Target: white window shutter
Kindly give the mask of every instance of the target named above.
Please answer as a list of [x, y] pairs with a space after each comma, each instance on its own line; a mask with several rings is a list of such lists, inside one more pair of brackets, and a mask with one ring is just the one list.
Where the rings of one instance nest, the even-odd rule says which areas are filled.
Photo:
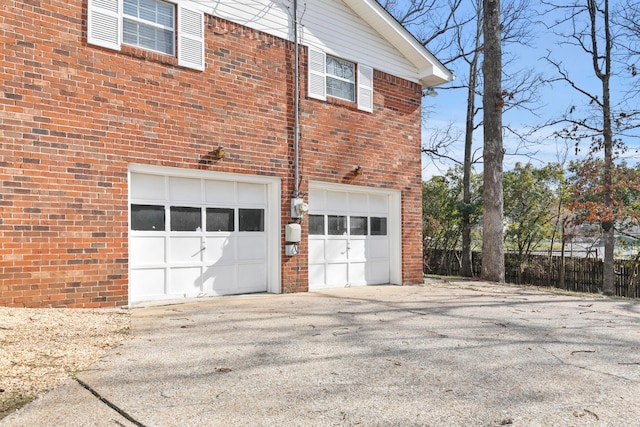
[[358, 109], [369, 112], [373, 112], [373, 68], [358, 63], [358, 92], [357, 97]]
[[179, 65], [198, 70], [204, 71], [205, 67], [204, 54], [204, 13], [186, 8], [181, 5], [178, 8], [178, 61]]
[[88, 43], [116, 50], [120, 50], [121, 40], [122, 4], [122, 0], [88, 0], [87, 37]]
[[309, 47], [308, 52], [308, 96], [315, 99], [326, 100], [326, 73], [325, 68], [326, 54], [323, 52]]

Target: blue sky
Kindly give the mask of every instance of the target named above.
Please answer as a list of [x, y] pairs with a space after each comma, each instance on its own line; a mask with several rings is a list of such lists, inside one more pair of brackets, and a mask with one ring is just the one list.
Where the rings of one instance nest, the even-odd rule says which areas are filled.
[[[539, 28], [531, 46], [517, 46], [518, 58], [511, 69], [530, 69], [546, 74], [548, 78], [557, 77], [556, 71], [542, 58], [550, 51], [553, 59], [561, 61], [573, 80], [583, 88], [595, 94], [601, 93], [600, 82], [594, 74], [590, 56], [577, 48], [560, 44], [561, 38], [549, 31]], [[425, 97], [423, 104], [427, 117], [423, 134], [423, 142], [428, 141], [438, 130], [446, 127], [451, 123], [460, 133], [459, 142], [452, 146], [448, 155], [457, 159], [463, 159], [464, 124], [466, 107], [466, 89], [450, 90], [445, 85], [436, 89], [439, 95], [435, 97]], [[503, 124], [519, 129], [523, 129], [540, 124], [550, 119], [559, 117], [573, 105], [578, 107], [586, 105], [587, 98], [562, 82], [539, 87], [540, 103], [536, 112], [539, 117], [529, 112], [513, 110], [504, 113]], [[576, 158], [573, 147], [566, 148], [566, 142], [553, 137], [554, 128], [545, 128], [532, 138], [532, 143], [525, 147], [513, 137], [506, 136], [504, 142], [507, 153], [504, 160], [504, 166], [507, 170], [517, 162], [531, 162], [538, 167], [550, 162], [557, 162], [563, 157], [563, 153], [567, 151], [567, 161]], [[429, 158], [423, 155], [423, 178], [427, 179], [434, 175], [441, 175], [454, 163], [448, 162], [439, 162], [435, 165]], [[634, 162], [640, 161], [640, 155], [634, 151], [640, 148], [639, 139], [626, 139], [627, 145], [631, 148], [627, 160]], [[622, 79], [612, 78], [613, 102], [621, 98], [625, 84]], [[474, 134], [474, 149], [482, 150], [482, 130], [480, 127]], [[456, 69], [454, 65], [451, 70], [461, 79], [466, 81], [465, 68]], [[481, 171], [481, 164], [475, 167], [477, 171]], [[481, 99], [477, 99], [477, 104], [481, 106]], [[637, 102], [634, 108], [638, 108]]]

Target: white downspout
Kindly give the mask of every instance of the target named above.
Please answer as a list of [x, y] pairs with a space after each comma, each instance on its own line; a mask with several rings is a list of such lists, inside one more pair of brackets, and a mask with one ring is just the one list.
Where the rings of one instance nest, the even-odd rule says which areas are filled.
[[294, 185], [293, 198], [298, 198], [300, 193], [299, 192], [299, 53], [298, 28], [297, 5], [297, 0], [293, 0], [293, 12], [294, 34]]

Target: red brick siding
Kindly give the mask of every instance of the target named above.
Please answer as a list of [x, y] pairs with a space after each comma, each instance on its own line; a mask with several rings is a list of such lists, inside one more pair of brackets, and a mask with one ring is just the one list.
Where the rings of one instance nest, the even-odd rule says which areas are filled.
[[[200, 72], [176, 66], [176, 59], [126, 46], [119, 52], [86, 45], [86, 0], [45, 0], [11, 1], [0, 4], [0, 152], [0, 304], [12, 306], [54, 306], [85, 307], [126, 305], [128, 293], [128, 164], [133, 163], [282, 177], [282, 224], [287, 223], [292, 191], [293, 123], [293, 52], [291, 43], [214, 17], [206, 17], [206, 71]], [[310, 179], [403, 190], [403, 282], [421, 281], [420, 196], [420, 89], [414, 84], [375, 72], [375, 113], [364, 113], [343, 102], [322, 102], [304, 98], [306, 69], [302, 66], [301, 160], [302, 192]], [[282, 292], [307, 291], [306, 243], [303, 238], [302, 255], [288, 258], [282, 254]], [[228, 148], [225, 160], [214, 160], [212, 150], [220, 144]], [[352, 180], [348, 172], [360, 163], [366, 174]]]

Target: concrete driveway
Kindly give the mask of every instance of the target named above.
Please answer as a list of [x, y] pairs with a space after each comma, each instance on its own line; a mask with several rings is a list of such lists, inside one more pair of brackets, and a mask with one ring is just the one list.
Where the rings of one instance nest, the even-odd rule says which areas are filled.
[[295, 295], [251, 295], [210, 299], [178, 305], [133, 310], [133, 339], [108, 353], [92, 370], [79, 373], [78, 380], [53, 391], [3, 421], [2, 425], [197, 426], [640, 426], [640, 303], [636, 301], [559, 295], [523, 288], [468, 281], [452, 282], [433, 280], [419, 286], [384, 286], [342, 289]]

